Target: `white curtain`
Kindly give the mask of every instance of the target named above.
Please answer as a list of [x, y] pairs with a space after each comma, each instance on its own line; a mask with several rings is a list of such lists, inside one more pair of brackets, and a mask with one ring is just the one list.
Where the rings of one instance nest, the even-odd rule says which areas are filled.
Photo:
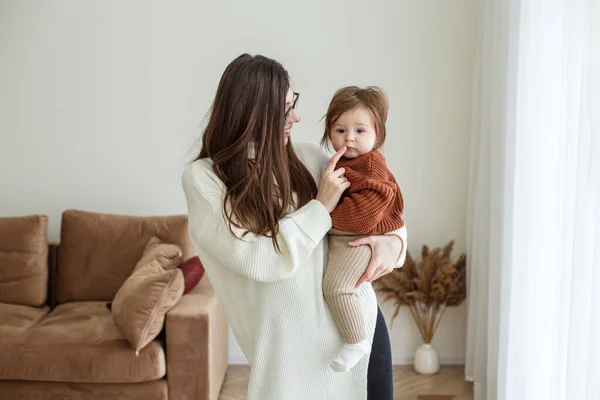
[[600, 4], [600, 0], [483, 0], [481, 32], [475, 82], [468, 226], [468, 321], [466, 375], [474, 384], [475, 400], [600, 400]]

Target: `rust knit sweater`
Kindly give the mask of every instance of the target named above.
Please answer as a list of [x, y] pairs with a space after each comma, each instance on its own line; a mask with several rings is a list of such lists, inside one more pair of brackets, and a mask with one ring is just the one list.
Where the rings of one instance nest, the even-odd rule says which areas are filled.
[[361, 235], [366, 234], [379, 234], [392, 231], [401, 228], [404, 224], [402, 217], [404, 206], [402, 193], [393, 175], [386, 165], [385, 157], [379, 151], [372, 151], [353, 159], [341, 158], [335, 169], [345, 167], [345, 175], [351, 184], [350, 188], [343, 194], [338, 205], [331, 214], [333, 227], [338, 230]]

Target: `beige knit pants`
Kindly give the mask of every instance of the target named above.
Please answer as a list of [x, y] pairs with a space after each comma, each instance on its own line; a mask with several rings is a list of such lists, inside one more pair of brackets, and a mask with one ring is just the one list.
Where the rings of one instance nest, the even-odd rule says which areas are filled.
[[371, 256], [370, 246], [349, 247], [348, 243], [362, 236], [343, 232], [333, 229], [329, 233], [329, 240], [328, 263], [324, 276], [323, 287], [324, 297], [332, 313], [335, 322], [345, 343], [357, 343], [367, 338], [366, 334], [364, 314], [355, 284], [364, 273], [369, 263]]

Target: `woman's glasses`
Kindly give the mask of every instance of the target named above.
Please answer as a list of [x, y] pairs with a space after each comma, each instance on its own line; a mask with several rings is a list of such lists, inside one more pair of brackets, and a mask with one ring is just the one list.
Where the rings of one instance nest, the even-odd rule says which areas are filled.
[[291, 107], [286, 111], [285, 116], [285, 124], [283, 125], [287, 126], [291, 120], [293, 113], [297, 106], [300, 94], [294, 91], [293, 96], [293, 102]]

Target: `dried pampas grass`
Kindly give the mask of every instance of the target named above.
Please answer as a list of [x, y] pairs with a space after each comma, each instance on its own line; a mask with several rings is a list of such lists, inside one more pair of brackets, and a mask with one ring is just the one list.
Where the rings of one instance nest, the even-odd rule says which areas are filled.
[[404, 266], [382, 277], [373, 283], [374, 288], [382, 297], [384, 302], [391, 301], [397, 306], [392, 321], [398, 314], [401, 306], [408, 306], [417, 324], [425, 344], [430, 343], [446, 308], [460, 305], [466, 298], [466, 255], [462, 254], [454, 264], [450, 259], [454, 244], [451, 240], [445, 247], [430, 250], [428, 246], [423, 246], [420, 261], [416, 262], [408, 252]]

